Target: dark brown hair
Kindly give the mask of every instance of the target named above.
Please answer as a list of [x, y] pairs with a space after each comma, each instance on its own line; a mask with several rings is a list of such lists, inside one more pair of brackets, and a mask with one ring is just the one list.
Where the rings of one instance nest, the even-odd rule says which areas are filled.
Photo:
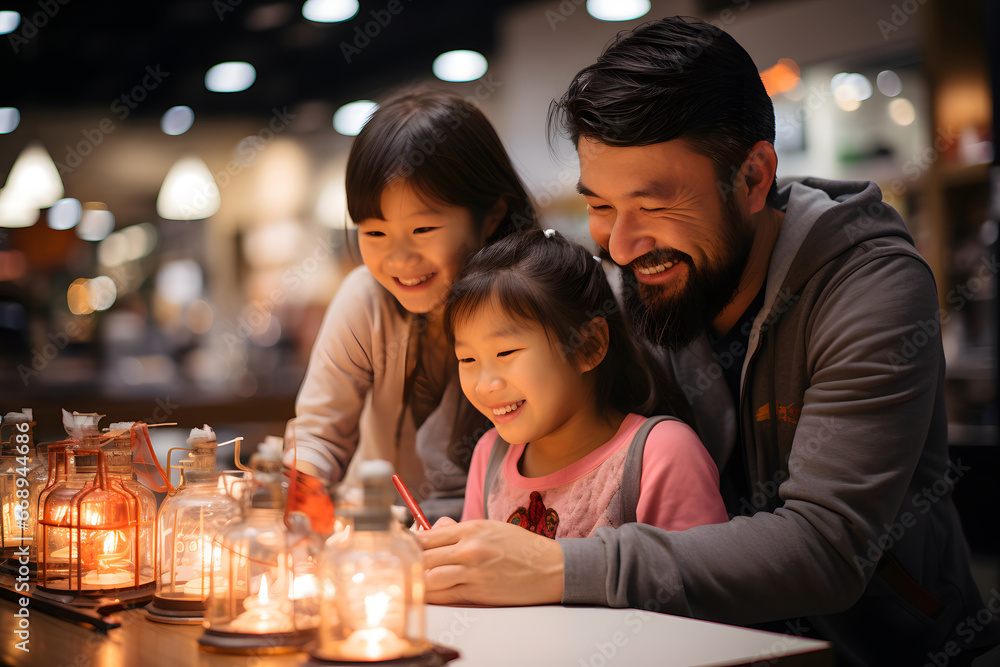
[[[562, 129], [576, 146], [581, 136], [612, 146], [643, 146], [684, 138], [697, 152], [713, 160], [718, 181], [730, 185], [755, 142], [775, 140], [775, 120], [773, 106], [751, 57], [728, 33], [708, 23], [694, 19], [675, 17], [649, 22], [619, 34], [594, 63], [576, 74], [563, 97], [548, 110], [550, 138], [557, 129]], [[772, 205], [778, 194], [773, 181], [767, 198]], [[724, 196], [729, 190], [720, 188]]]
[[678, 386], [669, 379], [648, 348], [635, 337], [617, 302], [601, 263], [585, 248], [553, 232], [548, 236], [539, 229], [511, 235], [483, 248], [471, 258], [453, 285], [444, 316], [445, 333], [454, 341], [454, 327], [482, 307], [497, 308], [515, 320], [538, 324], [571, 361], [577, 360], [589, 344], [588, 324], [597, 316], [607, 321], [609, 338], [607, 353], [594, 369], [595, 409], [606, 415], [612, 408], [624, 413], [633, 412], [645, 415], [674, 414], [694, 426], [690, 408]]
[[503, 199], [507, 206], [507, 213], [487, 243], [522, 228], [538, 228], [536, 213], [524, 186], [492, 125], [475, 105], [460, 97], [432, 89], [420, 88], [402, 91], [380, 105], [356, 137], [349, 154], [346, 171], [346, 193], [349, 216], [356, 222], [369, 218], [384, 219], [380, 204], [382, 192], [388, 183], [397, 178], [405, 178], [421, 196], [444, 204], [463, 207], [470, 210], [476, 222], [480, 224], [499, 199]]

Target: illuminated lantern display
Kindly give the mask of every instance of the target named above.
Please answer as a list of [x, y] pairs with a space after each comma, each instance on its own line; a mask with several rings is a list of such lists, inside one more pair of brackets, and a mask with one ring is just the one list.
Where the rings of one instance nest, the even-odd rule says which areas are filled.
[[238, 653], [275, 653], [296, 651], [314, 636], [319, 619], [317, 614], [315, 564], [320, 539], [309, 531], [307, 522], [293, 521], [291, 532], [284, 524], [285, 493], [282, 485], [284, 474], [279, 451], [263, 448], [251, 457], [251, 478], [246, 485], [247, 502], [242, 519], [229, 524], [218, 533], [213, 543], [213, 560], [204, 625], [206, 629], [199, 642], [205, 650]]
[[430, 653], [433, 647], [425, 638], [424, 573], [421, 548], [415, 537], [394, 519], [391, 510], [395, 492], [391, 480], [393, 469], [387, 461], [367, 461], [362, 465], [360, 474], [364, 496], [362, 505], [349, 511], [353, 516], [353, 525], [345, 528], [346, 535], [328, 543], [320, 562], [321, 600], [321, 622], [318, 641], [309, 648], [310, 655], [317, 661], [383, 661], [417, 657]]
[[221, 528], [240, 515], [240, 502], [228, 493], [225, 486], [220, 488], [221, 474], [216, 465], [218, 443], [212, 429], [206, 425], [203, 429], [193, 429], [187, 441], [192, 448], [187, 459], [180, 461], [181, 481], [179, 487], [164, 500], [157, 517], [157, 573], [156, 590], [153, 600], [146, 608], [148, 619], [169, 623], [201, 623], [213, 570], [218, 570], [219, 561], [212, 558], [212, 541]]
[[3, 417], [0, 427], [0, 555], [10, 560], [4, 562], [4, 569], [9, 572], [17, 572], [22, 564], [33, 568], [36, 556], [34, 536], [37, 514], [37, 500], [47, 477], [47, 471], [38, 456], [33, 438], [32, 410], [25, 409], [18, 413], [9, 413]]
[[95, 428], [100, 415], [78, 415], [74, 413], [75, 425], [66, 427], [73, 439], [48, 446], [49, 480], [40, 495], [37, 533], [38, 567], [36, 595], [67, 603], [86, 604], [111, 596], [127, 604], [150, 600], [155, 579], [154, 532], [156, 501], [153, 493], [133, 479], [133, 463], [138, 423], [102, 437]]

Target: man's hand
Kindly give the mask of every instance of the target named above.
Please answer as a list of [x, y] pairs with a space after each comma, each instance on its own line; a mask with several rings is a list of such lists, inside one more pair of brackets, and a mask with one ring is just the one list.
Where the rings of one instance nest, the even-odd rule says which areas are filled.
[[416, 535], [424, 548], [424, 562], [426, 570], [427, 601], [436, 604], [460, 604], [465, 603], [507, 606], [559, 603], [562, 599], [563, 577], [563, 554], [558, 542], [511, 524], [485, 520], [469, 521], [458, 524], [444, 517], [430, 531], [420, 531]]

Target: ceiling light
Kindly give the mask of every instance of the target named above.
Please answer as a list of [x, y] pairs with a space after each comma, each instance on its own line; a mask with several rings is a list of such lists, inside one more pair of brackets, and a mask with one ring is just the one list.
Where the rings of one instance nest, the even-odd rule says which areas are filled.
[[7, 134], [16, 129], [19, 124], [20, 118], [20, 114], [18, 109], [14, 107], [0, 107], [0, 134]]
[[20, 24], [21, 17], [17, 11], [0, 11], [0, 35], [10, 33], [17, 29]]
[[591, 16], [597, 19], [607, 21], [625, 21], [640, 18], [649, 12], [651, 8], [650, 0], [587, 0], [586, 9]]
[[307, 0], [302, 7], [302, 14], [306, 19], [316, 22], [325, 23], [342, 22], [354, 17], [359, 11], [359, 0]]
[[467, 50], [453, 50], [441, 54], [433, 60], [432, 70], [436, 77], [444, 81], [455, 82], [473, 81], [484, 75], [488, 66], [485, 56], [475, 51]]
[[859, 102], [869, 99], [871, 97], [873, 90], [870, 80], [862, 74], [841, 72], [832, 77], [831, 82], [831, 89], [836, 99], [846, 102], [856, 101]]
[[115, 217], [107, 208], [105, 204], [98, 202], [88, 202], [84, 207], [80, 221], [75, 229], [77, 236], [83, 240], [95, 242], [102, 241], [114, 230], [115, 222]]
[[180, 135], [189, 130], [193, 123], [194, 119], [194, 112], [190, 107], [181, 105], [172, 107], [165, 112], [161, 118], [160, 126], [164, 133], [173, 136]]
[[916, 113], [912, 103], [907, 99], [902, 97], [898, 97], [889, 103], [888, 108], [888, 112], [891, 119], [900, 126], [907, 126], [911, 124], [915, 121]]
[[205, 77], [205, 84], [208, 91], [226, 93], [239, 92], [247, 89], [255, 82], [256, 72], [253, 66], [246, 62], [238, 61], [220, 63], [209, 69]]
[[902, 90], [902, 84], [898, 75], [891, 70], [884, 70], [877, 75], [876, 84], [880, 92], [885, 95], [891, 97], [899, 95]]
[[57, 230], [67, 230], [76, 226], [81, 219], [82, 211], [82, 205], [77, 199], [71, 198], [65, 198], [58, 201], [49, 208], [47, 215], [47, 223], [50, 228]]
[[333, 117], [333, 125], [337, 132], [347, 136], [356, 136], [378, 107], [374, 102], [367, 100], [361, 100], [343, 105], [335, 113]]
[[217, 186], [206, 164], [198, 157], [190, 156], [179, 160], [172, 166], [164, 180], [157, 199], [156, 208], [158, 215], [164, 219], [179, 220], [198, 220], [207, 218], [215, 214], [221, 206], [221, 197]]
[[16, 228], [29, 227], [35, 224], [39, 218], [39, 208], [28, 203], [13, 190], [9, 188], [1, 188], [0, 193], [0, 227], [9, 228]]
[[63, 196], [64, 190], [57, 168], [44, 147], [39, 142], [33, 142], [22, 151], [12, 167], [4, 189], [16, 195], [18, 200], [39, 209], [51, 206]]

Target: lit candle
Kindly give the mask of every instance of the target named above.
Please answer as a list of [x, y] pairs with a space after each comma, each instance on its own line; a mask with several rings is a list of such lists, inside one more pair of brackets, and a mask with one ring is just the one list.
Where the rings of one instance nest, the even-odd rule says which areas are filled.
[[409, 642], [402, 639], [394, 632], [380, 625], [387, 614], [392, 597], [384, 592], [365, 596], [364, 601], [366, 623], [369, 627], [356, 630], [338, 647], [345, 658], [352, 659], [394, 659], [402, 656], [409, 646]]
[[289, 597], [293, 600], [315, 598], [318, 594], [318, 581], [316, 575], [312, 574], [305, 574], [294, 577], [292, 589]]
[[260, 578], [260, 586], [256, 597], [248, 597], [244, 602], [245, 611], [232, 621], [229, 627], [229, 631], [258, 634], [284, 632], [291, 632], [295, 629], [291, 617], [279, 608], [276, 603], [271, 601], [268, 594], [267, 576], [263, 574]]

